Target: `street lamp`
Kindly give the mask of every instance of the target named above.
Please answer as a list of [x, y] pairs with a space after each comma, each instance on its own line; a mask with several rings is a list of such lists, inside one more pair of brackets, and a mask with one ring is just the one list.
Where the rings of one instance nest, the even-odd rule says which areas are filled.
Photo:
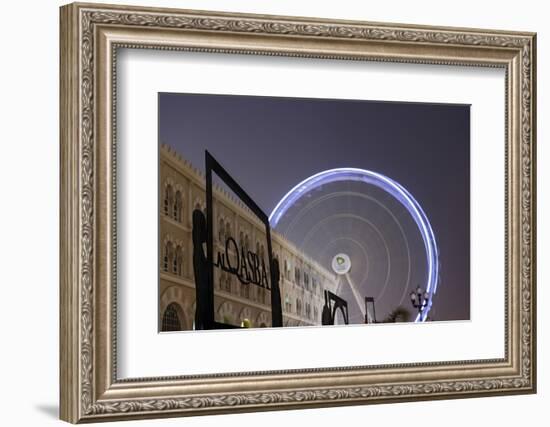
[[411, 292], [410, 296], [412, 304], [418, 311], [420, 315], [424, 309], [428, 305], [430, 295], [427, 291], [425, 292], [419, 285], [415, 291]]

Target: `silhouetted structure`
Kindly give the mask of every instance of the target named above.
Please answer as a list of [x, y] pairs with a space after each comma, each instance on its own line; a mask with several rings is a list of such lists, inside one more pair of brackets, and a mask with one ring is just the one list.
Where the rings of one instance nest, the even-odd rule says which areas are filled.
[[365, 322], [366, 324], [377, 323], [376, 318], [374, 299], [373, 297], [365, 297]]
[[334, 325], [335, 320], [336, 310], [340, 310], [343, 316], [345, 325], [349, 324], [348, 308], [347, 303], [345, 300], [330, 291], [326, 290], [324, 291], [325, 299], [325, 304], [323, 308], [322, 315], [322, 325]]
[[[271, 283], [272, 288], [271, 295], [272, 317], [272, 326], [283, 326], [283, 321], [281, 300], [279, 283], [280, 279], [280, 269], [278, 259], [274, 258], [271, 263]], [[276, 292], [272, 291], [276, 288]]]
[[430, 298], [430, 292], [424, 291], [419, 285], [416, 290], [411, 292], [410, 296], [413, 307], [417, 309], [420, 315], [428, 305]]
[[[219, 329], [234, 328], [235, 326], [214, 321], [214, 300], [213, 279], [214, 275], [213, 246], [213, 209], [212, 176], [213, 171], [226, 184], [265, 225], [267, 245], [268, 264], [270, 268], [270, 282], [265, 285], [271, 292], [272, 327], [278, 327], [283, 326], [281, 301], [279, 285], [280, 271], [278, 260], [273, 258], [271, 241], [269, 220], [267, 216], [252, 199], [216, 160], [206, 150], [205, 154], [206, 170], [206, 219], [202, 211], [195, 209], [193, 213], [193, 265], [195, 276], [196, 298], [195, 329]], [[206, 241], [207, 247], [206, 257], [202, 246]], [[238, 272], [229, 269], [229, 272], [236, 274]], [[236, 248], [236, 244], [233, 238], [233, 242]]]
[[192, 216], [193, 260], [193, 265], [195, 281], [196, 295], [195, 329], [212, 329], [214, 321], [213, 302], [213, 288], [207, 258], [204, 252], [203, 245], [207, 240], [207, 223], [202, 210], [195, 209]]

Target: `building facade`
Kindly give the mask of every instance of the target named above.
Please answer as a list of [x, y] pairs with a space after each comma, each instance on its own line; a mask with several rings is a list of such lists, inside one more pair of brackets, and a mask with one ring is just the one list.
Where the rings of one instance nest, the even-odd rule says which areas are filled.
[[[195, 287], [192, 256], [192, 213], [196, 208], [206, 212], [205, 177], [170, 147], [162, 144], [160, 152], [159, 231], [159, 330], [164, 331], [193, 330], [195, 309]], [[281, 302], [283, 314], [283, 326], [321, 325], [321, 314], [324, 303], [324, 289], [334, 292], [337, 286], [337, 276], [298, 251], [290, 242], [271, 229], [273, 259], [279, 260]], [[256, 327], [271, 327], [271, 291], [266, 287], [242, 283], [236, 275], [215, 266], [214, 271], [214, 290], [215, 320], [235, 326]], [[231, 237], [244, 252], [252, 251], [267, 263], [267, 250], [264, 224], [240, 201], [218, 186], [213, 189], [213, 223], [214, 263], [218, 253], [226, 253], [226, 241]]]

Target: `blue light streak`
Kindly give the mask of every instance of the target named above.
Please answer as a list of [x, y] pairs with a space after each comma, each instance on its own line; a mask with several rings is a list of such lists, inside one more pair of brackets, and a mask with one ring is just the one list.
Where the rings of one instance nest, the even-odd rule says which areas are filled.
[[337, 168], [324, 171], [311, 176], [298, 184], [293, 188], [281, 199], [272, 212], [269, 217], [271, 227], [275, 228], [286, 211], [305, 194], [325, 184], [341, 181], [358, 181], [373, 185], [387, 192], [400, 202], [407, 210], [417, 225], [423, 240], [426, 251], [428, 267], [428, 276], [425, 288], [429, 295], [428, 306], [415, 318], [415, 322], [425, 321], [432, 305], [432, 296], [436, 293], [439, 275], [438, 249], [432, 228], [426, 215], [418, 203], [406, 189], [395, 181], [381, 174], [358, 168]]

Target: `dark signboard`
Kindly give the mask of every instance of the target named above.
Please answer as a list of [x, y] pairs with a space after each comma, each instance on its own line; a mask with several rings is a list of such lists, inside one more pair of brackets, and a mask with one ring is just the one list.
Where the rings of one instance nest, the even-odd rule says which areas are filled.
[[[271, 289], [270, 282], [268, 278], [268, 269], [265, 260], [261, 255], [246, 249], [244, 245], [239, 246], [233, 237], [228, 237], [225, 242], [225, 251], [217, 253], [216, 258], [215, 267], [219, 268], [224, 271], [236, 276], [240, 283], [246, 285], [253, 284], [264, 288]], [[234, 253], [234, 258], [229, 254]]]
[[[214, 321], [214, 268], [216, 267], [237, 277], [240, 283], [249, 286], [259, 286], [270, 290], [271, 300], [272, 327], [282, 327], [282, 314], [279, 284], [279, 269], [278, 260], [273, 258], [270, 228], [268, 217], [256, 203], [209, 152], [205, 150], [206, 176], [206, 220], [205, 229], [202, 238], [195, 231], [195, 226], [203, 222], [199, 217], [199, 211], [194, 219], [194, 256], [194, 260], [197, 294], [196, 325], [197, 329], [219, 329], [236, 327], [232, 325], [228, 325]], [[264, 225], [267, 247], [267, 260], [258, 254], [238, 245], [235, 239], [230, 236], [225, 240], [225, 251], [214, 254], [213, 227], [213, 173], [239, 198]], [[201, 246], [206, 241], [207, 251], [205, 259]], [[228, 256], [231, 251], [233, 257]]]

